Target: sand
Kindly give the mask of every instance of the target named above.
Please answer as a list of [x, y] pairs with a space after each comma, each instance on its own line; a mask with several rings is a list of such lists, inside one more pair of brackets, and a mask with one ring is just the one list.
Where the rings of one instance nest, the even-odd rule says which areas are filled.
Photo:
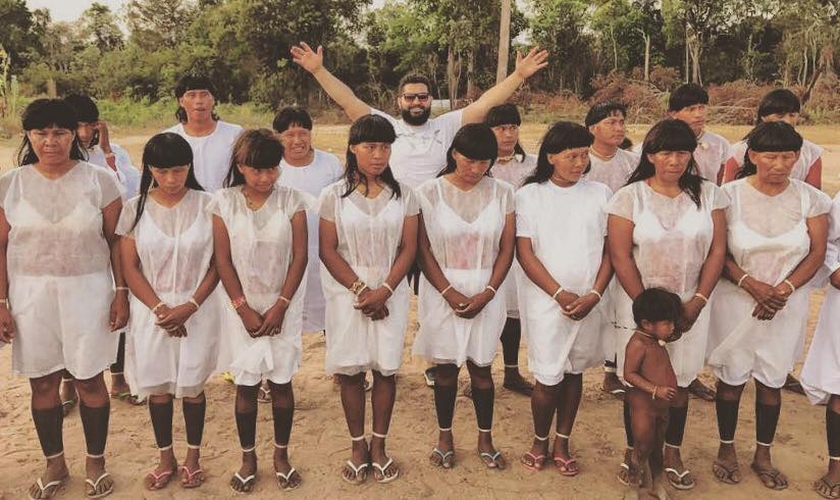
[[[397, 398], [389, 439], [390, 453], [403, 470], [399, 480], [384, 486], [371, 481], [359, 487], [342, 482], [339, 468], [349, 456], [350, 444], [336, 387], [323, 371], [325, 345], [322, 334], [305, 335], [303, 365], [294, 380], [297, 406], [290, 450], [293, 465], [302, 473], [303, 486], [289, 496], [313, 498], [364, 495], [375, 498], [460, 497], [510, 498], [517, 495], [530, 497], [619, 498], [623, 489], [615, 479], [624, 448], [620, 401], [600, 391], [601, 369], [589, 370], [584, 377], [584, 394], [572, 440], [573, 455], [577, 458], [582, 472], [575, 478], [566, 478], [549, 469], [534, 474], [517, 463], [532, 441], [533, 432], [529, 400], [501, 388], [501, 355], [493, 367], [497, 388], [494, 430], [495, 443], [511, 464], [505, 472], [486, 470], [475, 453], [477, 430], [470, 400], [459, 396], [455, 415], [456, 467], [446, 472], [429, 466], [428, 456], [437, 439], [432, 391], [423, 384], [424, 361], [410, 357], [410, 345], [418, 326], [412, 321], [407, 339], [403, 369], [398, 379]], [[174, 481], [165, 491], [150, 493], [143, 489], [142, 478], [155, 464], [157, 454], [147, 409], [113, 401], [107, 456], [109, 470], [116, 482], [115, 498], [240, 498], [228, 488], [229, 477], [239, 466], [239, 450], [233, 415], [234, 387], [215, 377], [207, 388], [208, 408], [202, 463], [208, 478], [199, 490], [184, 490]], [[769, 492], [748, 469], [754, 444], [753, 386], [748, 386], [742, 404], [739, 432], [736, 441], [744, 479], [738, 487], [717, 483], [710, 470], [718, 446], [714, 404], [692, 399], [682, 457], [696, 478], [697, 487], [691, 492], [670, 491], [674, 498], [710, 498], [724, 495], [733, 499], [751, 499]], [[43, 460], [29, 412], [29, 386], [25, 379], [11, 377], [11, 348], [0, 349], [0, 371], [4, 390], [0, 398], [0, 490], [8, 498], [25, 498], [27, 488], [42, 470]], [[769, 493], [773, 498], [817, 498], [810, 485], [823, 472], [827, 460], [823, 408], [811, 406], [804, 397], [784, 391], [782, 414], [773, 451], [776, 465], [789, 476], [790, 486], [786, 491]], [[60, 498], [83, 498], [84, 441], [77, 409], [64, 422], [65, 447], [72, 478]], [[252, 498], [267, 498], [279, 495], [271, 468], [272, 430], [270, 407], [261, 404], [258, 428], [259, 477]], [[840, 187], [840, 145], [830, 145], [823, 157], [825, 190], [833, 195]], [[324, 127], [315, 135], [316, 146], [340, 153], [347, 126]], [[175, 452], [182, 461], [186, 451], [184, 427], [180, 407], [175, 405]], [[117, 137], [139, 164], [140, 151], [147, 136], [125, 134]], [[530, 126], [522, 130], [526, 149], [532, 151], [545, 126]], [[804, 136], [827, 144], [829, 128], [803, 127]], [[811, 336], [823, 294], [818, 291], [813, 295], [808, 329]], [[743, 129], [723, 128], [722, 133], [732, 140], [743, 134]], [[0, 143], [0, 158], [10, 158], [12, 143]], [[527, 374], [524, 344], [519, 358]], [[714, 381], [707, 372], [701, 377], [707, 384]], [[635, 140], [640, 136], [634, 129], [630, 132]]]

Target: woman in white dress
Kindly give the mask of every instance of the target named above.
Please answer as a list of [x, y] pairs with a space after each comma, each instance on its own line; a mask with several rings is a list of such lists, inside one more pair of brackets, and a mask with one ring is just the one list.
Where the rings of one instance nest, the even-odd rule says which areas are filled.
[[278, 485], [283, 490], [296, 489], [301, 483], [301, 476], [289, 463], [287, 449], [293, 421], [294, 401], [291, 379], [298, 369], [301, 357], [302, 309], [305, 290], [301, 287], [307, 263], [306, 205], [303, 195], [296, 190], [276, 184], [283, 148], [278, 138], [267, 129], [245, 131], [235, 143], [225, 188], [216, 193], [208, 208], [213, 215], [214, 248], [219, 277], [231, 301], [231, 308], [227, 308], [220, 367], [232, 373], [236, 387], [235, 417], [242, 453], [242, 464], [229, 483], [235, 492], [247, 493], [252, 490], [256, 479], [257, 459], [255, 451], [258, 391], [263, 380], [268, 380], [271, 394], [274, 428], [274, 468]]
[[[327, 187], [322, 196], [320, 206], [320, 255], [325, 271], [320, 274], [327, 299], [326, 330], [326, 372], [338, 377], [341, 388], [341, 399], [352, 443], [352, 456], [342, 471], [343, 480], [359, 485], [366, 480], [368, 463], [378, 483], [391, 482], [399, 476], [400, 470], [386, 452], [385, 445], [396, 395], [396, 373], [401, 365], [405, 333], [407, 329], [410, 291], [405, 277], [416, 256], [419, 206], [413, 191], [396, 181], [388, 163], [391, 145], [397, 137], [393, 127], [384, 117], [366, 114], [350, 127], [345, 178]], [[365, 436], [365, 374], [369, 369], [373, 375], [372, 397], [372, 436], [369, 448]]]
[[828, 243], [824, 267], [828, 275], [829, 286], [821, 309], [820, 316], [808, 354], [802, 369], [801, 382], [811, 403], [826, 405], [826, 425], [829, 459], [828, 472], [814, 484], [814, 488], [823, 498], [834, 499], [840, 498], [840, 375], [840, 366], [838, 362], [840, 350], [840, 339], [837, 334], [837, 326], [840, 322], [840, 193], [834, 198], [829, 215]]
[[828, 196], [802, 181], [789, 178], [803, 139], [791, 126], [783, 122], [769, 122], [758, 125], [748, 140], [747, 158], [736, 180], [722, 187], [732, 202], [727, 211], [728, 253], [720, 286], [714, 300], [709, 342], [710, 354], [708, 362], [717, 376], [717, 415], [720, 440], [718, 455], [713, 467], [715, 475], [722, 482], [733, 484], [741, 481], [734, 442], [740, 398], [745, 385], [752, 377], [756, 386], [756, 449], [751, 467], [766, 487], [778, 490], [788, 487], [787, 479], [772, 463], [770, 451], [779, 417], [781, 405], [780, 391], [803, 348], [808, 310], [808, 289], [803, 289], [823, 263], [825, 258], [830, 200]]
[[[491, 175], [512, 185], [515, 190], [521, 187], [526, 178], [533, 173], [537, 163], [536, 156], [527, 154], [519, 143], [519, 128], [521, 124], [521, 117], [516, 105], [507, 103], [491, 108], [485, 118], [485, 124], [491, 127], [496, 137], [498, 146], [498, 156], [491, 171]], [[499, 292], [506, 302], [507, 318], [501, 335], [501, 339], [504, 367], [503, 388], [531, 397], [534, 385], [524, 379], [519, 370], [519, 353], [522, 331], [519, 314], [517, 276], [522, 273], [518, 263], [514, 261], [508, 276]]]
[[[623, 188], [616, 193], [609, 204], [608, 238], [612, 263], [620, 285], [614, 297], [617, 333], [618, 373], [622, 374], [626, 346], [636, 326], [632, 314], [632, 300], [646, 288], [659, 287], [679, 295], [683, 303], [683, 316], [676, 326], [683, 334], [680, 340], [668, 344], [668, 349], [680, 389], [670, 408], [664, 454], [664, 468], [669, 484], [678, 489], [692, 489], [695, 483], [690, 471], [683, 464], [680, 452], [688, 411], [688, 387], [704, 366], [709, 324], [708, 300], [718, 281], [726, 253], [726, 222], [724, 209], [729, 203], [719, 187], [699, 176], [692, 153], [697, 146], [696, 136], [687, 124], [679, 120], [667, 119], [656, 124], [645, 137], [639, 165]], [[629, 423], [629, 406], [625, 401], [624, 412], [628, 447], [618, 478], [625, 485], [633, 438]]]
[[213, 292], [219, 280], [213, 260], [212, 219], [206, 208], [212, 198], [199, 185], [193, 172], [192, 151], [187, 141], [175, 133], [162, 133], [151, 138], [144, 148], [140, 195], [129, 200], [121, 214], [116, 232], [121, 236], [121, 255], [125, 279], [132, 292], [129, 342], [127, 360], [132, 385], [140, 398], [147, 398], [155, 438], [160, 456], [158, 465], [144, 480], [147, 490], [164, 489], [178, 468], [172, 438], [173, 398], [181, 398], [186, 430], [188, 452], [180, 469], [183, 488], [199, 487], [205, 479], [199, 461], [206, 409], [204, 386], [216, 366], [219, 342], [220, 301]]
[[28, 105], [22, 116], [24, 135], [18, 158], [18, 167], [0, 177], [0, 331], [0, 341], [13, 343], [12, 366], [14, 374], [29, 377], [32, 393], [31, 404], [33, 420], [46, 461], [46, 470], [28, 490], [30, 498], [53, 498], [69, 476], [64, 454], [62, 431], [63, 417], [59, 394], [62, 371], [66, 368], [75, 378], [80, 401], [80, 412], [87, 448], [85, 492], [88, 497], [103, 497], [114, 491], [114, 482], [105, 470], [104, 454], [108, 431], [110, 403], [102, 373], [115, 360], [119, 336], [113, 332], [124, 327], [128, 319], [128, 289], [123, 282], [114, 232], [122, 205], [116, 180], [104, 169], [86, 162], [75, 132], [77, 119], [74, 112], [64, 101], [52, 99], [38, 99]]
[[497, 156], [497, 143], [492, 130], [485, 124], [469, 124], [460, 129], [447, 153], [447, 164], [437, 178], [425, 182], [418, 188], [421, 210], [420, 238], [418, 252], [423, 276], [420, 287], [418, 320], [420, 329], [413, 345], [413, 352], [438, 366], [434, 390], [439, 432], [438, 442], [430, 458], [434, 465], [449, 469], [454, 464], [454, 447], [452, 425], [460, 367], [465, 363], [469, 371], [478, 426], [478, 454], [488, 468], [503, 469], [507, 463], [492, 443], [494, 386], [490, 370], [506, 317], [505, 298], [497, 295], [513, 260], [515, 236], [514, 195], [512, 186], [487, 175]]
[[[589, 149], [593, 140], [592, 134], [583, 126], [568, 122], [557, 122], [542, 138], [536, 171], [516, 193], [517, 255], [525, 275], [519, 278], [519, 310], [528, 345], [528, 365], [536, 380], [531, 402], [535, 433], [531, 448], [520, 460], [530, 470], [541, 470], [547, 460], [550, 428], [555, 411], [557, 415], [552, 462], [564, 476], [577, 476], [578, 470], [575, 459], [571, 457], [568, 444], [583, 391], [582, 374], [585, 369], [599, 365], [603, 360], [603, 334], [611, 324], [611, 312], [601, 300], [613, 275], [606, 244], [607, 204], [613, 192], [600, 182], [581, 179], [589, 168]], [[558, 214], [574, 214], [574, 217], [558, 217]]]

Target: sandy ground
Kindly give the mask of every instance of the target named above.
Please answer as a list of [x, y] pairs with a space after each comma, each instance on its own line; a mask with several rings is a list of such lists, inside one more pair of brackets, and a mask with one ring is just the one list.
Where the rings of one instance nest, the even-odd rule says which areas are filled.
[[[410, 356], [410, 345], [418, 325], [414, 320], [410, 327], [389, 440], [391, 453], [402, 469], [402, 478], [389, 485], [379, 485], [371, 481], [358, 488], [342, 482], [339, 469], [349, 455], [350, 444], [336, 388], [323, 372], [324, 338], [317, 333], [305, 336], [302, 368], [294, 380], [297, 403], [291, 446], [292, 463], [302, 474], [305, 484], [290, 496], [315, 498], [362, 495], [378, 498], [455, 497], [509, 498], [518, 495], [537, 497], [619, 498], [623, 488], [613, 479], [622, 457], [624, 443], [620, 401], [600, 392], [601, 369], [592, 369], [584, 375], [584, 395], [571, 446], [582, 470], [578, 477], [566, 478], [549, 469], [533, 474], [517, 464], [520, 455], [529, 448], [533, 434], [529, 400], [501, 389], [501, 359], [497, 359], [494, 374], [498, 384], [494, 429], [495, 443], [512, 465], [505, 472], [486, 470], [475, 454], [476, 427], [471, 401], [459, 396], [454, 427], [456, 439], [456, 468], [447, 472], [430, 467], [427, 458], [436, 438], [432, 391], [424, 386], [421, 374], [426, 364]], [[744, 477], [742, 484], [734, 487], [717, 483], [710, 471], [717, 447], [717, 431], [713, 404], [692, 399], [682, 457], [697, 479], [697, 487], [691, 492], [671, 492], [674, 498], [708, 498], [723, 496], [734, 499], [751, 499], [767, 493], [774, 498], [817, 498], [809, 486], [822, 472], [827, 461], [822, 407], [811, 406], [804, 398], [786, 392], [774, 453], [778, 467], [789, 476], [791, 486], [787, 491], [769, 493], [748, 469], [754, 439], [753, 388], [749, 387], [743, 400], [737, 444]], [[117, 489], [112, 498], [166, 498], [239, 497], [228, 488], [228, 478], [238, 468], [239, 450], [233, 417], [233, 387], [215, 377], [207, 389], [209, 402], [202, 463], [209, 479], [200, 490], [183, 491], [175, 481], [162, 492], [148, 493], [142, 488], [142, 476], [153, 467], [157, 456], [147, 410], [114, 401], [107, 458]], [[0, 371], [5, 389], [0, 397], [0, 487], [6, 498], [24, 498], [28, 487], [41, 471], [42, 457], [29, 412], [29, 389], [26, 380], [10, 377], [10, 348], [0, 349]], [[65, 445], [72, 478], [61, 498], [83, 498], [84, 440], [77, 410], [64, 421]], [[272, 429], [269, 407], [261, 406], [258, 431], [259, 475], [253, 498], [267, 498], [278, 495], [271, 471]], [[834, 131], [827, 127], [802, 127], [803, 135], [821, 144], [831, 144], [824, 155], [824, 188], [832, 196], [840, 187], [840, 146]], [[315, 136], [316, 146], [338, 153], [342, 152], [347, 126], [320, 127]], [[138, 164], [146, 135], [115, 134]], [[185, 453], [185, 437], [180, 408], [176, 406], [175, 419], [176, 453], [182, 461]], [[545, 125], [523, 127], [523, 144], [532, 152]], [[808, 334], [813, 331], [822, 296], [821, 291], [813, 295]], [[8, 166], [14, 144], [0, 142], [0, 161]], [[717, 129], [732, 141], [744, 134], [746, 127]], [[631, 136], [638, 141], [644, 128], [632, 127]], [[713, 379], [707, 372], [701, 379], [710, 384]], [[525, 369], [525, 348], [523, 344], [521, 358]]]

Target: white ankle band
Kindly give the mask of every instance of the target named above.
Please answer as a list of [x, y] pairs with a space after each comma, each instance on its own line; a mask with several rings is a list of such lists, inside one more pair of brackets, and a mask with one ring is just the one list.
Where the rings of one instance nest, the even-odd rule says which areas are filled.
[[680, 446], [676, 445], [668, 444], [670, 443], [665, 442], [664, 445], [665, 447], [673, 449], [680, 449]]
[[543, 437], [539, 436], [535, 434], [534, 437], [536, 440], [541, 441], [547, 441], [549, 438], [549, 436], [547, 435]]
[[247, 449], [243, 448], [242, 451], [242, 453], [251, 453], [255, 451], [255, 446], [252, 447]]
[[504, 368], [518, 368], [518, 364], [508, 365], [509, 364], [504, 364]]
[[757, 441], [756, 440], [756, 444], [762, 446], [768, 447], [772, 447], [772, 443], [764, 443]]
[[832, 461], [840, 461], [840, 457], [835, 457], [829, 456], [829, 459]]
[[356, 442], [363, 441], [365, 440], [365, 436], [363, 433], [362, 435], [355, 437], [351, 436], [351, 441]]
[[723, 444], [734, 444], [734, 439], [732, 440], [722, 440], [721, 438], [720, 443]]
[[387, 438], [387, 433], [385, 434], [381, 434], [376, 432], [372, 432], [372, 436], [378, 438], [383, 439]]
[[194, 450], [198, 450], [200, 449], [201, 445], [195, 445], [187, 444], [187, 448], [190, 449]]
[[275, 442], [274, 444], [275, 448], [280, 449], [286, 449], [288, 448], [288, 444], [282, 444], [282, 445]]
[[478, 431], [481, 433], [489, 433], [493, 430], [491, 429], [486, 429], [478, 428]]
[[95, 455], [91, 454], [86, 454], [87, 458], [93, 459], [97, 459], [104, 458], [104, 453], [102, 454]]
[[160, 452], [168, 451], [172, 449], [173, 448], [173, 444], [170, 444], [170, 445], [163, 447], [159, 447], [158, 450]]
[[556, 436], [564, 439], [568, 440], [571, 438], [569, 437], [571, 436], [562, 434], [559, 432], [555, 432]]
[[616, 367], [608, 366], [604, 366], [604, 372], [607, 373], [617, 373], [617, 371]]
[[124, 375], [124, 373], [122, 372], [111, 372], [109, 373], [113, 376], [118, 375]]
[[439, 432], [451, 432], [452, 428], [452, 427], [448, 428], [439, 428]]
[[62, 449], [62, 451], [52, 455], [44, 457], [48, 460], [53, 459], [54, 459], [64, 455], [64, 451]]

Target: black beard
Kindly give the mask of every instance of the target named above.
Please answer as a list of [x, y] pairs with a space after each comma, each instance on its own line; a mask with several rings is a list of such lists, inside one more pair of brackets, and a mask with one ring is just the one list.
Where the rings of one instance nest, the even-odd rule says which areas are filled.
[[430, 116], [431, 112], [431, 107], [427, 108], [424, 108], [424, 114], [417, 116], [412, 115], [410, 109], [406, 110], [401, 110], [401, 116], [404, 122], [408, 124], [413, 126], [417, 126], [425, 124], [428, 120]]

